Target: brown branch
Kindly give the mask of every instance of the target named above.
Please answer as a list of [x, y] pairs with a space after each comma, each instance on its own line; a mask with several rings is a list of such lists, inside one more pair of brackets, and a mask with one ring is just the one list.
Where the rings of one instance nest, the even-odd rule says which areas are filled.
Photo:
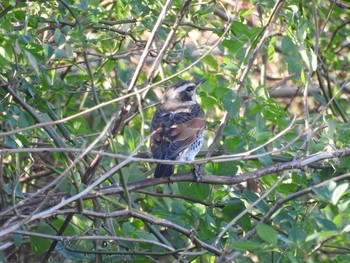
[[[61, 215], [66, 213], [71, 214], [75, 213], [87, 216], [92, 216], [100, 218], [113, 218], [121, 216], [129, 216], [140, 219], [147, 222], [151, 224], [158, 225], [165, 227], [170, 228], [186, 236], [195, 243], [198, 248], [202, 248], [215, 254], [220, 255], [222, 251], [200, 240], [194, 233], [192, 229], [188, 229], [172, 222], [168, 220], [155, 217], [152, 215], [130, 210], [125, 210], [108, 213], [103, 213], [92, 211], [85, 210], [79, 211], [76, 209], [70, 209], [66, 211], [62, 210], [55, 211]], [[59, 236], [55, 236], [38, 233], [31, 233], [31, 235], [46, 238], [52, 239], [57, 241], [72, 240], [90, 240], [94, 239], [101, 240], [109, 239], [122, 240], [133, 242], [145, 242], [141, 240], [129, 238], [110, 236], [102, 236], [93, 238], [81, 236], [77, 237]], [[163, 244], [159, 245], [170, 250], [175, 250], [169, 246]], [[16, 230], [15, 233], [25, 234], [29, 232], [25, 232]], [[161, 243], [155, 242], [157, 245]]]
[[131, 238], [115, 236], [100, 236], [96, 235], [92, 236], [62, 236], [64, 235], [56, 236], [48, 234], [47, 234], [32, 232], [22, 231], [18, 230], [13, 233], [19, 234], [25, 236], [31, 236], [48, 239], [53, 240], [57, 242], [68, 241], [74, 241], [86, 240], [88, 241], [93, 240], [97, 240], [101, 241], [102, 240], [111, 241], [109, 240], [116, 241], [130, 242], [137, 243], [143, 243], [155, 245], [166, 249], [172, 251], [174, 251], [174, 249], [168, 246], [161, 243], [150, 240], [143, 239]]
[[[311, 155], [302, 159], [299, 159], [284, 163], [280, 163], [253, 171], [231, 176], [203, 175], [199, 183], [218, 185], [233, 185], [262, 177], [266, 175], [273, 174], [283, 171], [294, 169], [301, 169], [313, 163], [328, 159], [342, 158], [343, 157], [350, 156], [350, 147], [345, 149], [332, 152], [322, 152]], [[192, 172], [186, 173], [174, 175], [168, 178], [156, 178], [146, 179], [128, 183], [128, 191], [133, 192], [148, 187], [163, 184], [167, 184], [177, 182], [196, 182]], [[85, 200], [103, 196], [119, 194], [124, 194], [124, 189], [120, 186], [113, 186], [104, 188], [98, 189], [93, 193], [89, 193], [82, 198]], [[18, 207], [19, 212], [20, 211], [31, 208], [25, 203]], [[60, 202], [60, 199], [56, 197], [56, 202]], [[35, 201], [39, 202], [39, 198]]]
[[347, 5], [338, 0], [330, 0], [333, 2], [337, 5], [342, 8], [349, 9], [350, 9], [350, 6]]
[[163, 197], [182, 199], [190, 202], [195, 203], [201, 204], [205, 206], [222, 208], [225, 206], [222, 204], [218, 204], [197, 199], [181, 195], [171, 194], [158, 193], [141, 190], [136, 190], [133, 192], [144, 194], [148, 196], [153, 196], [160, 197], [165, 198]]
[[[214, 176], [203, 176], [201, 181], [198, 183], [225, 184], [236, 184], [250, 179], [254, 179], [269, 174], [279, 172], [283, 170], [294, 169], [299, 169], [306, 166], [310, 163], [322, 160], [336, 158], [341, 158], [350, 155], [350, 148], [331, 152], [324, 152], [308, 156], [308, 157], [283, 164], [279, 164], [269, 167], [260, 169], [256, 171], [241, 174], [234, 177]], [[141, 219], [153, 224], [171, 228], [191, 238], [198, 248], [202, 248], [217, 255], [221, 255], [222, 251], [221, 251], [214, 247], [201, 241], [194, 235], [192, 231], [181, 226], [177, 225], [170, 221], [162, 219], [135, 211], [125, 210], [108, 213], [102, 213], [91, 211], [83, 211], [77, 212], [86, 215], [101, 217], [116, 217], [126, 215]], [[129, 191], [135, 191], [139, 188], [141, 188], [162, 183], [177, 182], [190, 181], [195, 182], [195, 179], [192, 173], [188, 173], [171, 177], [172, 178], [148, 179], [131, 183], [127, 186]], [[277, 202], [271, 209], [261, 220], [266, 220], [285, 202], [304, 194], [310, 193], [311, 188], [308, 188], [291, 195]], [[94, 193], [84, 196], [84, 199], [95, 198], [101, 195], [117, 194], [121, 194], [125, 191], [122, 187], [112, 187], [110, 188], [102, 189]], [[64, 210], [56, 210], [51, 213], [44, 215], [43, 218], [47, 218], [55, 215], [56, 214], [63, 214]], [[350, 177], [350, 173], [342, 176], [331, 179], [332, 180], [337, 181], [345, 179]], [[78, 211], [71, 209], [66, 211], [69, 213], [76, 212]], [[315, 187], [320, 187], [327, 182], [323, 182]]]

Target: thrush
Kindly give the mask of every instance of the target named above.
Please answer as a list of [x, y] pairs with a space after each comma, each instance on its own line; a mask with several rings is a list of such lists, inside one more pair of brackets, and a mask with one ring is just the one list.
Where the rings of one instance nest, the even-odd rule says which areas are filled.
[[[181, 80], [168, 88], [165, 93], [161, 104], [155, 113], [152, 120], [151, 127], [152, 136], [151, 137], [151, 151], [154, 159], [166, 160], [192, 161], [201, 149], [204, 139], [204, 134], [206, 125], [205, 120], [205, 115], [203, 110], [196, 100], [196, 91], [200, 84], [206, 80], [201, 80], [197, 82], [193, 82]], [[174, 171], [174, 166], [169, 164], [158, 164], [154, 173], [154, 178], [167, 177], [172, 175]], [[199, 179], [198, 175], [195, 173], [197, 181]]]

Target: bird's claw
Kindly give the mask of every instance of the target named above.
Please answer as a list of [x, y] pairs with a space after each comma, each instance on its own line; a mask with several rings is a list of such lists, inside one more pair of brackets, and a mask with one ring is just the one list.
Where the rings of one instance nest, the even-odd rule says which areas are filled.
[[195, 179], [197, 183], [201, 180], [202, 176], [201, 175], [203, 166], [202, 165], [198, 165], [194, 164], [194, 169], [192, 170], [194, 174]]

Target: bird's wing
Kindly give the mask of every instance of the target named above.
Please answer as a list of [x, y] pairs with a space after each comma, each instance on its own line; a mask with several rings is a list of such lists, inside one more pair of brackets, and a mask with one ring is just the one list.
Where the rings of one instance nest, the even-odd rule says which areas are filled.
[[205, 118], [199, 117], [195, 117], [183, 123], [175, 124], [171, 128], [171, 132], [172, 140], [169, 146], [166, 154], [165, 159], [171, 159], [178, 156], [181, 152], [190, 146], [195, 140], [198, 136], [205, 128]]
[[150, 145], [152, 154], [155, 159], [164, 159], [168, 148], [170, 143], [169, 138], [169, 130], [174, 121], [173, 118], [175, 116], [171, 112], [163, 110], [164, 109], [160, 108], [155, 113], [152, 120], [151, 127], [152, 134], [151, 139], [151, 143]]
[[179, 109], [174, 109], [174, 111], [166, 111], [158, 110], [155, 114], [152, 121], [152, 128], [153, 134], [151, 140], [151, 150], [154, 158], [159, 159], [165, 159], [174, 160], [179, 154], [193, 143], [197, 137], [205, 128], [205, 115], [201, 107], [197, 104], [183, 110]]

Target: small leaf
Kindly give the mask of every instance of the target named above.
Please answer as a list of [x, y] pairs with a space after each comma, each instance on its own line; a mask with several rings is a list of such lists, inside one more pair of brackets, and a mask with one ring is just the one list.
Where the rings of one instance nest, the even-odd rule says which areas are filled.
[[221, 190], [217, 190], [216, 192], [215, 190], [214, 196], [214, 200], [217, 201], [221, 199], [227, 195], [228, 195], [227, 191]]
[[218, 68], [218, 64], [217, 59], [212, 56], [213, 55], [209, 55], [205, 57], [202, 61], [202, 62], [210, 67], [215, 70], [216, 69]]
[[297, 50], [297, 49], [291, 38], [289, 36], [285, 36], [284, 38], [283, 36], [281, 47], [282, 53], [286, 54], [290, 54], [292, 52]]
[[240, 41], [234, 40], [224, 40], [222, 43], [222, 45], [228, 49], [229, 53], [234, 54], [241, 48], [242, 48], [242, 47], [244, 43]]
[[[272, 165], [272, 159], [270, 155], [266, 155], [258, 157], [258, 160], [266, 167]], [[263, 148], [262, 148], [258, 150], [257, 149], [256, 154], [265, 154], [266, 152], [267, 151]]]
[[20, 247], [22, 245], [23, 239], [23, 235], [17, 234], [13, 234], [12, 237], [14, 242], [17, 247]]
[[[38, 255], [43, 253], [47, 251], [51, 243], [51, 241], [45, 238], [44, 238], [32, 236], [30, 238], [29, 236], [30, 244], [30, 245], [33, 251]], [[36, 232], [38, 233], [51, 234], [55, 234], [52, 228], [50, 227], [46, 224], [42, 224], [41, 226], [37, 228]]]
[[332, 204], [336, 205], [343, 194], [347, 191], [349, 185], [348, 183], [344, 183], [336, 187], [332, 194], [331, 201]]
[[324, 230], [329, 231], [337, 231], [338, 229], [336, 225], [331, 221], [325, 218], [317, 218], [317, 221], [319, 225], [321, 225]]
[[350, 221], [349, 224], [345, 225], [345, 226], [342, 231], [343, 232], [350, 232]]
[[265, 224], [261, 223], [257, 225], [257, 233], [259, 236], [261, 238], [268, 243], [273, 244], [277, 244], [278, 239], [277, 232], [276, 230]]
[[298, 187], [298, 185], [293, 183], [283, 183], [285, 184], [281, 184], [278, 188], [278, 191], [281, 193], [292, 193], [297, 191]]
[[28, 61], [29, 64], [32, 68], [33, 69], [39, 74], [38, 70], [38, 66], [37, 61], [33, 55], [29, 52], [26, 50], [23, 52], [26, 54]]
[[231, 89], [224, 97], [223, 102], [224, 106], [227, 111], [229, 115], [229, 117], [234, 119], [238, 117], [239, 115], [240, 106], [241, 102], [239, 96], [232, 91]]
[[273, 44], [271, 43], [273, 42], [270, 42], [268, 48], [268, 61], [273, 61], [275, 52], [275, 48]]
[[301, 82], [304, 87], [306, 84], [306, 78], [304, 70], [302, 70], [300, 76]]
[[48, 60], [51, 58], [54, 53], [55, 50], [53, 49], [51, 45], [47, 44], [43, 44], [43, 48], [45, 59]]
[[65, 41], [64, 42], [64, 37], [61, 32], [61, 30], [60, 30], [57, 28], [56, 27], [54, 34], [54, 40], [55, 42], [58, 46], [64, 43]]
[[206, 200], [208, 197], [210, 193], [210, 189], [209, 185], [205, 184], [189, 183], [179, 183], [178, 187], [181, 194], [186, 196], [202, 200]]
[[92, 254], [88, 254], [80, 253], [69, 250], [67, 250], [66, 245], [63, 244], [63, 242], [58, 242], [56, 246], [56, 250], [64, 259], [65, 257], [65, 261], [85, 262], [92, 262], [94, 259], [94, 255]]
[[261, 248], [262, 244], [258, 242], [249, 241], [245, 242], [239, 242], [232, 244], [232, 247], [237, 250], [243, 251], [256, 249]]
[[[247, 190], [245, 190], [243, 194], [249, 202], [253, 203], [254, 202], [260, 197], [258, 196], [252, 192]], [[260, 211], [266, 213], [269, 209], [269, 207], [264, 200], [261, 200], [256, 206]]]
[[[224, 218], [232, 219], [236, 217], [238, 215], [245, 209], [245, 205], [244, 204], [241, 200], [237, 198], [233, 198], [228, 205], [227, 205], [222, 209], [223, 215], [226, 217]], [[239, 219], [237, 223], [245, 230], [243, 231], [249, 231], [251, 228], [251, 222], [249, 217], [246, 213], [244, 216]]]
[[319, 199], [324, 201], [328, 203], [330, 202], [332, 196], [337, 184], [335, 182], [331, 181], [330, 181], [322, 187], [320, 188], [313, 187], [312, 189], [314, 193], [318, 196]]
[[254, 8], [249, 8], [251, 9], [243, 9], [239, 11], [239, 16], [242, 17], [246, 16], [254, 12]]
[[300, 244], [305, 241], [305, 240], [307, 236], [304, 231], [300, 228], [296, 226], [295, 226], [288, 232], [290, 233], [289, 236], [291, 240], [292, 241], [296, 244]]

